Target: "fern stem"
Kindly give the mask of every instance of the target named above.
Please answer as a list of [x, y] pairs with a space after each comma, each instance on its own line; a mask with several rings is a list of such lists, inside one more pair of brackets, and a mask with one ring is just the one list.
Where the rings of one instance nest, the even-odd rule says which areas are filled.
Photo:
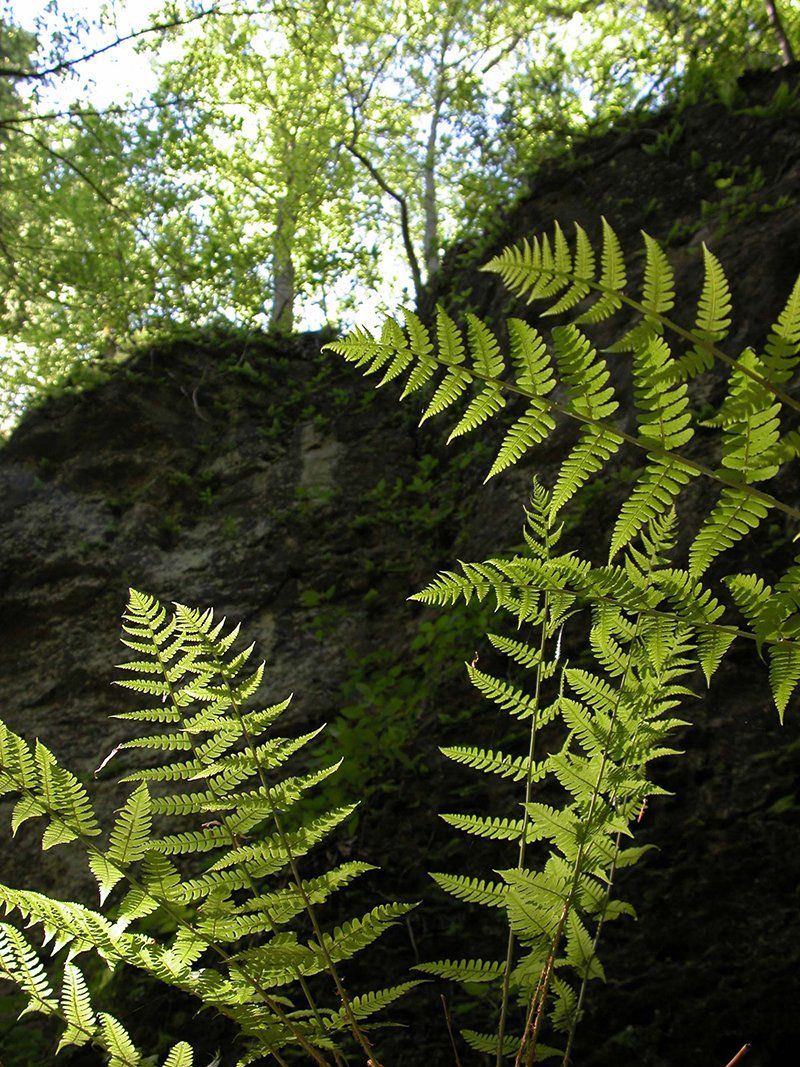
[[[642, 616], [638, 613], [628, 652], [624, 671], [621, 678], [613, 711], [609, 721], [607, 745], [603, 752], [586, 817], [583, 821], [585, 832], [575, 859], [571, 884], [557, 928], [552, 940], [544, 970], [545, 974], [533, 1025], [526, 1024], [516, 1062], [516, 1067], [520, 1065], [524, 1048], [526, 1065], [532, 1064], [538, 1038], [544, 1016], [544, 1012], [555, 961], [565, 926], [574, 901], [582, 872], [581, 868], [590, 829], [599, 797], [606, 766], [609, 761], [614, 729], [633, 660], [633, 651], [638, 637]], [[531, 1037], [525, 1049], [528, 1031]]]
[[[657, 319], [668, 329], [680, 337], [705, 350], [716, 359], [731, 368], [735, 367], [747, 377], [771, 394], [786, 406], [800, 412], [800, 402], [771, 382], [761, 374], [739, 363], [711, 342], [704, 340], [681, 326], [664, 314], [646, 309], [641, 303], [622, 293], [617, 293], [621, 301], [644, 316]], [[601, 288], [601, 291], [612, 291]]]
[[[147, 626], [150, 633], [156, 658], [162, 671], [172, 708], [179, 717], [181, 724], [185, 726], [185, 718], [182, 707], [178, 703], [172, 682], [169, 677], [168, 666], [163, 659], [160, 646], [156, 640], [156, 635], [149, 620]], [[328, 1034], [328, 1028], [322, 1018], [307, 982], [298, 969], [296, 977], [310, 1009], [322, 1032]], [[219, 820], [232, 846], [236, 846], [236, 835], [230, 827], [227, 813], [223, 811], [219, 813]], [[248, 889], [254, 898], [257, 894], [257, 890], [249, 872], [245, 870], [245, 876]], [[198, 755], [194, 735], [188, 734], [190, 750], [195, 757]], [[343, 1067], [343, 1061], [338, 1050], [334, 1049], [333, 1054], [337, 1067]], [[222, 797], [211, 778], [208, 783], [209, 790], [217, 797]], [[276, 929], [271, 917], [267, 915], [271, 931], [275, 933]], [[277, 1056], [273, 1050], [273, 1056]]]
[[[781, 511], [800, 522], [800, 509], [788, 505], [771, 495], [713, 469], [698, 461], [689, 458], [675, 451], [661, 447], [656, 442], [630, 434], [609, 422], [578, 413], [546, 397], [540, 396], [513, 383], [470, 369], [470, 375], [497, 388], [537, 401], [551, 411], [602, 431], [615, 435], [623, 441], [649, 454], [665, 459], [673, 459], [711, 480], [730, 488], [736, 489], [762, 501], [766, 505]], [[450, 366], [432, 355], [444, 368]]]
[[[731, 634], [735, 638], [742, 638], [757, 644], [775, 647], [798, 647], [800, 640], [787, 638], [776, 639], [768, 637], [760, 637], [731, 625], [710, 623], [692, 620], [687, 625], [696, 630]], [[625, 605], [611, 597], [592, 591], [588, 592], [560, 587], [537, 586], [536, 588], [546, 593], [566, 593], [577, 600], [584, 601], [590, 604], [599, 603], [625, 609]], [[670, 619], [675, 619], [674, 613], [655, 608], [637, 607], [636, 611], [644, 617]]]
[[588, 985], [590, 964], [592, 959], [596, 954], [602, 929], [610, 900], [616, 869], [616, 865], [621, 843], [621, 831], [616, 834], [614, 855], [608, 874], [608, 882], [602, 908], [592, 942], [592, 956], [584, 968], [574, 1013], [568, 1033], [567, 1043], [561, 1067], [569, 1067], [570, 1058], [578, 1022], [582, 1011]]
[[[582, 977], [574, 1013], [568, 1033], [567, 1043], [561, 1067], [569, 1067], [570, 1058], [578, 1022], [579, 1023], [588, 985], [590, 964], [596, 953], [611, 897], [618, 859], [621, 846], [622, 834], [621, 829], [616, 835], [612, 860], [606, 878], [606, 889], [601, 910], [592, 942], [592, 954], [586, 963]], [[631, 739], [630, 750], [634, 749], [639, 730], [638, 725]], [[614, 794], [610, 800], [611, 806], [615, 804], [618, 795]]]
[[237, 701], [223, 664], [219, 659], [216, 650], [198, 627], [197, 635], [211, 656], [225, 687], [231, 708], [240, 725], [260, 780], [276, 830], [289, 861], [291, 873], [311, 923], [318, 947], [338, 993], [352, 1033], [373, 1067], [381, 1067], [374, 1058], [370, 1042], [357, 1022], [347, 993], [328, 949], [312, 903], [307, 893], [291, 846], [271, 797], [271, 791], [252, 736]]
[[[545, 593], [543, 600], [541, 630], [534, 694], [534, 709], [529, 737], [528, 760], [528, 772], [526, 778], [521, 837], [518, 854], [517, 869], [523, 869], [526, 855], [527, 833], [530, 817], [528, 806], [531, 800], [533, 780], [533, 760], [537, 735], [544, 656], [548, 634], [549, 604], [549, 594]], [[513, 965], [515, 942], [513, 930], [509, 927], [502, 989], [496, 1060], [496, 1067], [502, 1067], [504, 1039], [509, 1002], [511, 970]], [[550, 524], [551, 515], [548, 510], [548, 533]]]
[[[711, 467], [677, 452], [658, 445], [656, 441], [630, 434], [615, 425], [588, 415], [581, 414], [545, 396], [539, 395], [512, 382], [481, 372], [473, 366], [468, 372], [471, 379], [477, 379], [496, 389], [512, 393], [536, 402], [547, 410], [616, 437], [639, 450], [662, 459], [672, 459], [689, 469], [727, 488], [735, 489], [748, 495], [800, 522], [800, 510], [765, 492]], [[448, 371], [452, 371], [452, 365], [436, 354], [431, 353], [426, 357]], [[795, 404], [800, 411], [800, 403]]]

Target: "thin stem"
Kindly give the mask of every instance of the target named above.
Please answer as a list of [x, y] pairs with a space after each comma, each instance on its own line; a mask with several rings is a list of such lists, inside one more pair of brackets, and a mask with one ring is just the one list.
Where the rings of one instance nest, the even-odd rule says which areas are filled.
[[357, 1022], [348, 996], [328, 949], [312, 903], [307, 893], [289, 841], [272, 800], [270, 787], [257, 753], [255, 743], [234, 694], [226, 671], [213, 644], [198, 627], [198, 635], [213, 659], [226, 689], [231, 708], [242, 729], [246, 744], [250, 750], [265, 797], [282, 846], [287, 856], [292, 876], [310, 920], [317, 944], [329, 974], [333, 980], [354, 1037], [366, 1055], [369, 1063], [379, 1066], [374, 1060], [371, 1045]]
[[[151, 640], [168, 692], [168, 697], [172, 707], [184, 727], [186, 722], [182, 707], [178, 703], [174, 687], [169, 677], [168, 665], [162, 657], [161, 650], [151, 623], [148, 619], [146, 623]], [[322, 1032], [328, 1035], [328, 1028], [321, 1015], [305, 978], [298, 969], [295, 974], [310, 1009]], [[227, 812], [221, 811], [218, 816], [223, 829], [228, 836], [231, 846], [235, 847], [238, 843], [236, 835], [230, 827]], [[247, 887], [253, 897], [257, 897], [257, 889], [249, 872], [244, 870]], [[190, 745], [190, 749], [194, 757], [199, 759], [194, 735], [184, 730]], [[222, 800], [224, 796], [218, 790], [212, 777], [207, 783], [209, 791]], [[332, 1049], [337, 1067], [343, 1067], [344, 1062], [338, 1050]], [[265, 912], [272, 933], [276, 933], [277, 929], [268, 913]]]
[[622, 836], [620, 831], [616, 836], [613, 860], [608, 873], [608, 882], [602, 908], [592, 942], [592, 951], [591, 956], [584, 969], [578, 996], [572, 1021], [568, 1033], [567, 1043], [561, 1067], [568, 1067], [578, 1022], [582, 1011], [588, 985], [590, 961], [595, 957], [602, 929], [610, 900]]
[[617, 692], [617, 696], [609, 722], [607, 743], [602, 755], [587, 814], [583, 822], [584, 834], [575, 859], [571, 884], [551, 945], [546, 964], [536, 1015], [532, 1025], [528, 1021], [514, 1067], [519, 1067], [524, 1052], [526, 1064], [532, 1064], [538, 1037], [544, 1017], [544, 1012], [555, 961], [569, 914], [573, 905], [582, 872], [582, 863], [594, 814], [599, 798], [606, 766], [609, 761], [614, 729], [633, 662], [633, 652], [638, 636], [642, 615], [637, 615], [625, 666]]
[[[574, 1013], [568, 1033], [568, 1039], [561, 1067], [568, 1067], [578, 1022], [579, 1022], [588, 986], [590, 964], [596, 953], [611, 897], [620, 849], [621, 849], [622, 831], [616, 833], [612, 861], [606, 876], [606, 889], [601, 910], [592, 942], [592, 952], [584, 968]], [[638, 725], [631, 739], [630, 751], [634, 751], [639, 731]], [[618, 795], [615, 791], [610, 802], [612, 806], [616, 805]], [[626, 817], [631, 805], [626, 805]]]
[[451, 1017], [448, 1004], [445, 996], [441, 993], [440, 997], [442, 1005], [449, 1037], [454, 1056], [456, 1067], [462, 1067], [453, 1030]]
[[[498, 388], [535, 400], [554, 412], [617, 437], [622, 441], [659, 458], [672, 459], [684, 466], [726, 487], [735, 489], [785, 513], [794, 519], [800, 521], [800, 510], [784, 503], [773, 496], [727, 475], [720, 470], [716, 471], [706, 465], [685, 456], [673, 450], [659, 446], [656, 442], [627, 433], [613, 424], [577, 412], [546, 397], [540, 396], [515, 384], [483, 374], [473, 368], [469, 373], [474, 377]], [[437, 358], [440, 364], [449, 368], [452, 366]]]
[[747, 1042], [729, 1062], [725, 1067], [737, 1067], [747, 1054], [751, 1047], [752, 1046]]
[[[537, 732], [544, 656], [548, 634], [549, 604], [549, 596], [546, 592], [543, 603], [539, 656], [537, 665], [533, 705], [534, 709], [529, 738], [528, 761], [528, 772], [526, 778], [522, 826], [517, 865], [517, 869], [522, 870], [526, 856], [527, 834], [530, 817], [528, 806], [531, 800], [533, 779], [533, 762]], [[511, 970], [513, 964], [515, 941], [513, 930], [509, 927], [502, 991], [496, 1059], [496, 1067], [502, 1067], [504, 1041], [509, 1002]]]
[[702, 338], [691, 331], [681, 326], [663, 313], [647, 307], [622, 291], [601, 284], [599, 280], [587, 278], [578, 279], [576, 274], [553, 270], [540, 270], [540, 275], [561, 280], [565, 283], [580, 281], [599, 293], [616, 298], [623, 304], [636, 311], [646, 318], [657, 321], [677, 335], [709, 353], [712, 357], [732, 368], [736, 367], [747, 377], [761, 386], [787, 406], [800, 412], [800, 402], [776, 386], [758, 372], [740, 364], [712, 342]]
[[[655, 440], [635, 436], [626, 432], [614, 424], [577, 412], [566, 406], [507, 380], [491, 376], [473, 367], [461, 373], [468, 375], [469, 380], [476, 379], [499, 390], [512, 393], [536, 402], [549, 411], [594, 428], [653, 456], [663, 459], [673, 460], [689, 470], [693, 471], [725, 487], [734, 489], [786, 514], [795, 520], [800, 521], [800, 509], [784, 503], [775, 497], [735, 478], [721, 470], [715, 470], [702, 463], [670, 449], [658, 445]], [[435, 362], [448, 371], [452, 371], [453, 364], [444, 360], [438, 354], [430, 353], [426, 358]], [[800, 411], [800, 402], [794, 405]]]

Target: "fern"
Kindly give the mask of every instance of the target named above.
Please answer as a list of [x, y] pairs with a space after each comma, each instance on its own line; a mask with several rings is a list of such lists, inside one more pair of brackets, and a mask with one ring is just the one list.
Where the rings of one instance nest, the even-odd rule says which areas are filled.
[[[326, 933], [316, 911], [327, 898], [371, 867], [353, 862], [310, 879], [302, 877], [298, 861], [353, 812], [351, 805], [309, 819], [299, 806], [305, 793], [334, 772], [337, 765], [302, 775], [283, 775], [285, 764], [319, 734], [316, 730], [292, 739], [270, 732], [289, 702], [252, 707], [263, 679], [263, 664], [252, 665], [253, 646], [237, 651], [238, 627], [232, 629], [205, 612], [178, 605], [172, 613], [152, 597], [132, 590], [123, 623], [124, 641], [136, 654], [120, 684], [149, 703], [124, 717], [157, 730], [120, 746], [150, 751], [151, 766], [126, 778], [137, 783], [119, 810], [105, 845], [96, 841], [101, 832], [85, 790], [40, 742], [32, 747], [5, 727], [0, 727], [0, 780], [4, 792], [20, 795], [11, 820], [15, 828], [27, 818], [46, 818], [43, 848], [78, 840], [84, 847], [104, 904], [113, 893], [112, 920], [87, 908], [0, 885], [0, 906], [41, 927], [59, 948], [68, 947], [60, 999], [56, 998], [35, 953], [12, 927], [4, 925], [0, 948], [4, 974], [27, 992], [30, 1008], [64, 1019], [62, 1045], [93, 1043], [106, 1052], [112, 1065], [137, 1065], [142, 1058], [119, 1019], [93, 1010], [83, 976], [72, 961], [79, 952], [95, 951], [112, 966], [122, 962], [197, 997], [201, 1004], [229, 1015], [244, 1037], [242, 1063], [268, 1055], [283, 1064], [282, 1048], [298, 1047], [310, 1063], [344, 1062], [338, 1046], [345, 1032], [373, 1057], [363, 1021], [412, 987], [415, 982], [350, 998], [337, 967], [372, 943], [411, 908], [411, 904], [385, 904]], [[158, 940], [135, 932], [136, 923], [156, 911], [164, 913], [175, 932]], [[336, 1007], [319, 1004], [306, 979], [325, 972], [332, 984]], [[192, 1065], [191, 1047], [176, 1044], [166, 1061], [174, 1067]], [[188, 817], [196, 826], [172, 832], [170, 822]], [[267, 878], [288, 875], [289, 885], [270, 889]], [[309, 931], [289, 929], [296, 918], [305, 918]], [[190, 871], [174, 865], [182, 856], [191, 858]]]
[[[800, 364], [800, 278], [768, 335], [761, 356], [751, 349], [732, 357], [721, 348], [729, 336], [733, 313], [730, 287], [721, 263], [709, 249], [703, 247], [703, 280], [691, 329], [668, 317], [675, 303], [675, 278], [666, 255], [655, 240], [644, 233], [645, 264], [641, 295], [630, 295], [623, 249], [611, 226], [603, 219], [601, 249], [596, 251], [585, 231], [577, 225], [572, 249], [561, 228], [502, 251], [485, 266], [520, 297], [545, 304], [543, 315], [558, 314], [572, 320], [553, 329], [551, 345], [533, 326], [513, 317], [507, 321], [509, 358], [505, 358], [497, 334], [469, 315], [466, 334], [439, 308], [436, 343], [425, 336], [426, 379], [437, 385], [423, 418], [442, 414], [471, 396], [450, 437], [470, 431], [523, 403], [507, 430], [486, 478], [497, 476], [550, 439], [564, 418], [579, 425], [577, 440], [566, 452], [552, 490], [551, 506], [557, 513], [625, 447], [646, 458], [642, 473], [619, 511], [608, 542], [612, 562], [648, 528], [679, 508], [688, 484], [701, 477], [717, 488], [717, 497], [693, 534], [689, 547], [689, 578], [700, 579], [721, 556], [756, 531], [770, 514], [780, 512], [797, 525], [800, 509], [771, 491], [777, 477], [797, 455], [796, 428], [786, 420], [800, 410], [800, 401], [785, 389]], [[624, 312], [637, 316], [607, 348], [612, 353], [629, 355], [637, 429], [633, 434], [619, 416], [620, 402], [608, 363], [598, 355], [584, 329]], [[363, 329], [326, 347], [368, 371], [385, 364], [395, 350], [412, 353], [404, 366], [413, 374], [414, 348], [399, 325], [388, 319], [378, 341]], [[490, 569], [483, 575], [447, 572], [425, 591], [429, 601], [491, 594], [510, 607], [504, 578]], [[719, 362], [729, 371], [727, 394], [716, 415], [699, 422], [691, 410], [688, 383]], [[697, 637], [705, 671], [710, 677], [736, 634], [773, 643], [791, 638], [725, 628], [715, 617]], [[769, 670], [773, 695], [782, 715], [796, 687], [795, 653], [784, 643]], [[719, 463], [702, 462], [694, 442], [698, 429], [716, 436], [702, 448], [707, 455], [719, 451]], [[421, 335], [424, 325], [406, 312], [408, 337]], [[608, 596], [596, 586], [582, 591], [595, 605]], [[544, 590], [543, 575], [530, 572], [530, 582]], [[678, 610], [690, 611], [687, 597]], [[685, 349], [673, 355], [676, 342]], [[620, 602], [611, 589], [610, 602]]]
[[[675, 753], [664, 740], [681, 721], [672, 712], [690, 692], [684, 684], [700, 653], [689, 620], [659, 609], [668, 599], [678, 600], [676, 573], [667, 560], [674, 542], [675, 516], [649, 523], [640, 548], [630, 547], [625, 565], [627, 604], [595, 604], [590, 642], [602, 666], [601, 672], [559, 664], [556, 634], [574, 608], [576, 572], [588, 592], [592, 568], [575, 568], [570, 555], [559, 555], [552, 497], [536, 485], [526, 530], [527, 556], [465, 566], [458, 594], [468, 599], [470, 583], [481, 586], [472, 593], [486, 596], [486, 583], [494, 590], [499, 610], [533, 627], [539, 639], [494, 638], [492, 642], [531, 674], [532, 692], [468, 668], [479, 689], [504, 710], [532, 720], [526, 757], [461, 746], [441, 750], [461, 765], [524, 782], [521, 819], [448, 814], [445, 821], [470, 835], [517, 843], [517, 865], [498, 871], [507, 888], [463, 875], [434, 875], [438, 885], [461, 901], [506, 911], [510, 931], [504, 965], [492, 960], [442, 960], [420, 966], [424, 972], [468, 984], [497, 982], [501, 990], [496, 1034], [465, 1035], [473, 1047], [493, 1053], [498, 1063], [509, 1053], [529, 1062], [539, 1056], [544, 1019], [566, 1035], [567, 1049], [552, 1053], [567, 1058], [589, 981], [604, 977], [596, 949], [603, 924], [633, 911], [628, 903], [611, 898], [616, 868], [635, 861], [645, 850], [622, 850], [644, 800], [661, 791], [648, 780], [647, 765], [654, 759]], [[544, 757], [534, 757], [542, 728], [558, 716], [567, 727], [567, 741]], [[534, 800], [535, 784], [546, 776], [563, 789], [564, 806], [556, 807]], [[545, 842], [550, 857], [535, 869], [529, 866], [528, 847], [533, 841]], [[514, 1001], [526, 1006], [520, 1037], [508, 1042]], [[441, 584], [417, 596], [423, 602], [451, 602], [451, 589]], [[714, 618], [715, 601], [700, 597], [699, 616]], [[532, 598], [521, 595], [534, 574], [539, 593]], [[546, 701], [546, 686], [556, 687]]]
[[[759, 351], [724, 352], [734, 318], [730, 288], [720, 261], [703, 247], [703, 280], [691, 329], [674, 322], [675, 278], [664, 250], [645, 234], [642, 291], [633, 298], [620, 240], [604, 219], [599, 250], [579, 226], [572, 248], [560, 227], [497, 255], [487, 266], [524, 300], [547, 302], [542, 314], [563, 316], [548, 340], [530, 323], [512, 317], [497, 331], [472, 314], [461, 327], [440, 307], [432, 329], [411, 311], [386, 319], [377, 337], [362, 328], [328, 346], [383, 385], [402, 381], [402, 397], [424, 396], [421, 420], [451, 414], [450, 441], [507, 419], [487, 480], [504, 473], [571, 421], [577, 431], [549, 490], [535, 480], [521, 551], [444, 571], [413, 599], [436, 608], [474, 599], [491, 604], [514, 631], [488, 635], [494, 650], [509, 661], [508, 672], [467, 667], [468, 680], [512, 728], [499, 748], [450, 743], [441, 753], [463, 770], [493, 776], [497, 795], [514, 796], [506, 812], [443, 813], [444, 822], [467, 836], [490, 841], [509, 858], [490, 874], [438, 872], [431, 877], [454, 900], [506, 920], [505, 944], [488, 958], [440, 959], [418, 965], [423, 975], [483, 988], [482, 1005], [494, 1004], [489, 1029], [464, 1028], [462, 1037], [478, 1052], [527, 1064], [554, 1057], [567, 1067], [590, 984], [605, 977], [599, 951], [604, 924], [635, 912], [615, 895], [616, 872], [639, 861], [648, 849], [631, 843], [644, 802], [664, 791], [650, 780], [651, 762], [680, 754], [671, 745], [696, 670], [710, 682], [735, 638], [749, 639], [768, 658], [770, 690], [782, 719], [800, 682], [800, 558], [769, 582], [757, 574], [721, 574], [722, 555], [750, 536], [775, 511], [797, 523], [800, 509], [780, 498], [778, 477], [800, 453], [795, 421], [800, 402], [787, 390], [800, 363], [800, 279]], [[12, 833], [31, 820], [43, 820], [42, 848], [79, 845], [98, 884], [101, 911], [0, 885], [0, 908], [53, 943], [48, 963], [12, 922], [0, 922], [0, 974], [19, 986], [30, 1010], [61, 1021], [59, 1048], [94, 1045], [116, 1067], [145, 1062], [120, 1018], [96, 1010], [78, 960], [93, 952], [110, 967], [134, 967], [231, 1019], [238, 1029], [240, 1067], [266, 1058], [343, 1066], [349, 1045], [374, 1064], [370, 1019], [418, 984], [414, 980], [350, 995], [340, 968], [408, 914], [408, 903], [385, 903], [325, 930], [319, 912], [332, 896], [372, 868], [353, 860], [307, 878], [302, 861], [352, 815], [354, 804], [308, 815], [303, 798], [337, 771], [338, 762], [311, 771], [291, 766], [320, 730], [289, 737], [274, 732], [290, 701], [258, 703], [265, 670], [224, 619], [180, 604], [171, 609], [132, 589], [122, 629], [131, 656], [118, 683], [141, 703], [118, 717], [142, 731], [119, 746], [144, 757], [123, 779], [128, 788], [105, 835], [84, 787], [41, 742], [29, 743], [0, 723], [0, 793], [12, 798]], [[562, 548], [559, 518], [572, 499], [623, 450], [640, 457], [642, 470], [610, 529], [605, 565]], [[698, 527], [685, 532], [686, 565], [676, 556], [677, 522], [689, 483], [702, 477], [717, 493]], [[727, 369], [726, 393], [716, 412], [701, 422], [691, 410], [691, 382], [718, 363]], [[585, 657], [570, 664], [561, 645], [565, 628], [586, 634]], [[625, 317], [602, 356], [592, 342], [591, 326]], [[165, 1067], [192, 1067], [192, 1047], [179, 1041], [166, 1056]], [[621, 401], [627, 375], [632, 386], [634, 420], [625, 418]], [[155, 915], [169, 933], [147, 934], [141, 922]]]

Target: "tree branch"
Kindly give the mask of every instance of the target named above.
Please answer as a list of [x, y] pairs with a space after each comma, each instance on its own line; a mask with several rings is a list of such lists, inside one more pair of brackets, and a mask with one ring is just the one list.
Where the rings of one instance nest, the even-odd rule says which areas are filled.
[[195, 13], [186, 18], [181, 18], [154, 24], [118, 37], [106, 44], [83, 55], [70, 59], [64, 59], [49, 67], [42, 69], [0, 66], [0, 77], [18, 80], [42, 80], [53, 75], [60, 74], [70, 70], [77, 65], [86, 62], [115, 48], [122, 44], [149, 34], [162, 32], [193, 23], [205, 17], [219, 13], [220, 9], [214, 6]]
[[400, 213], [400, 222], [402, 239], [412, 276], [417, 301], [419, 301], [422, 290], [422, 276], [411, 236], [408, 207], [406, 197], [388, 184], [380, 172], [375, 166], [357, 147], [354, 140], [346, 144], [347, 149], [365, 168], [381, 189], [385, 193], [398, 204]]

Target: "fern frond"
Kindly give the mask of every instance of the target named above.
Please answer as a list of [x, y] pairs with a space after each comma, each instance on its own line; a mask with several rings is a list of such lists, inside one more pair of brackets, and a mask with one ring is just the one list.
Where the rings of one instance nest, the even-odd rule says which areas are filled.
[[457, 898], [466, 902], [479, 904], [490, 907], [501, 908], [505, 906], [508, 888], [504, 883], [496, 882], [489, 882], [485, 880], [459, 875], [431, 872], [431, 876], [444, 891]]
[[589, 479], [603, 468], [608, 461], [619, 449], [623, 440], [615, 433], [590, 426], [582, 431], [578, 441], [562, 463], [553, 492], [553, 510], [554, 514], [563, 508]]
[[[496, 1054], [498, 1046], [498, 1036], [495, 1034], [475, 1031], [470, 1029], [463, 1029], [461, 1033], [468, 1045], [475, 1051], [491, 1055]], [[505, 1036], [502, 1043], [502, 1056], [507, 1057], [515, 1056], [519, 1047], [519, 1039], [511, 1036]]]
[[170, 1051], [162, 1067], [193, 1067], [194, 1059], [192, 1047], [187, 1042], [178, 1042]]
[[650, 463], [638, 480], [632, 492], [622, 505], [613, 529], [609, 554], [610, 561], [634, 539], [647, 524], [671, 510], [679, 493], [696, 473], [678, 460], [650, 456]]
[[50, 1014], [57, 1013], [59, 1005], [44, 968], [36, 952], [21, 933], [8, 923], [0, 923], [0, 976], [11, 980], [27, 998], [28, 1002], [25, 1011], [40, 1011]]
[[141, 1054], [135, 1047], [129, 1034], [119, 1021], [108, 1013], [100, 1013], [101, 1038], [102, 1042], [110, 1056], [109, 1067], [137, 1067], [141, 1062]]
[[98, 1021], [92, 1006], [90, 994], [84, 978], [79, 969], [73, 963], [66, 963], [64, 970], [64, 980], [60, 1002], [61, 1011], [66, 1022], [66, 1029], [60, 1039], [56, 1052], [69, 1045], [80, 1047], [92, 1041], [98, 1026]]
[[493, 701], [503, 710], [520, 720], [528, 719], [537, 712], [538, 703], [535, 697], [525, 693], [521, 689], [479, 670], [475, 667], [468, 666], [467, 671], [469, 679], [476, 688], [489, 700]]
[[499, 752], [468, 746], [452, 746], [439, 749], [443, 755], [457, 763], [485, 773], [491, 773], [503, 778], [509, 778], [513, 781], [525, 780], [538, 781], [545, 775], [546, 767], [526, 757], [516, 757]]
[[[353, 1015], [359, 1020], [367, 1019], [378, 1012], [383, 1010], [410, 991], [422, 984], [421, 980], [411, 980], [389, 988], [356, 995], [350, 1000], [350, 1007]], [[341, 1027], [347, 1025], [348, 1017], [345, 1009], [341, 1009], [331, 1018], [334, 1026]]]
[[[524, 820], [459, 814], [441, 814], [441, 818], [455, 828], [471, 835], [496, 840], [518, 841], [523, 835], [525, 827]], [[538, 839], [531, 833], [527, 840], [532, 841]]]
[[769, 651], [769, 681], [775, 703], [782, 723], [788, 703], [800, 682], [800, 643], [793, 646], [783, 646], [779, 645], [771, 647]]
[[750, 532], [758, 527], [770, 510], [761, 500], [752, 498], [745, 490], [725, 489], [704, 522], [690, 547], [689, 558], [691, 576], [699, 577], [705, 572], [717, 556], [730, 548]]
[[[359, 918], [351, 920], [336, 929], [330, 934], [323, 935], [323, 948], [337, 962], [349, 959], [373, 942], [401, 918], [417, 906], [413, 903], [393, 903], [378, 906]], [[319, 952], [319, 946], [311, 944], [312, 952]]]
[[716, 342], [724, 338], [727, 334], [731, 322], [730, 317], [732, 305], [730, 287], [723, 269], [717, 257], [703, 243], [704, 281], [698, 304], [694, 330], [705, 339]]
[[149, 847], [152, 828], [152, 813], [150, 796], [146, 784], [142, 783], [132, 793], [119, 813], [117, 820], [111, 832], [107, 857], [110, 862], [121, 867], [126, 867], [141, 860]]
[[499, 388], [491, 386], [477, 394], [469, 404], [461, 418], [447, 438], [447, 444], [459, 437], [472, 432], [499, 412], [506, 404], [505, 397]]
[[770, 330], [765, 349], [765, 353], [761, 359], [771, 382], [782, 384], [790, 380], [800, 360], [800, 275], [796, 280], [788, 300], [779, 317]]
[[102, 833], [86, 790], [74, 775], [59, 765], [54, 756], [47, 747], [37, 740], [35, 745], [34, 756], [39, 778], [38, 796], [51, 821], [43, 841], [43, 848], [79, 837], [94, 837]]
[[502, 978], [505, 970], [505, 962], [496, 962], [480, 960], [464, 960], [459, 961], [443, 960], [430, 963], [417, 964], [414, 969], [433, 976], [450, 980], [466, 983], [492, 983]]

